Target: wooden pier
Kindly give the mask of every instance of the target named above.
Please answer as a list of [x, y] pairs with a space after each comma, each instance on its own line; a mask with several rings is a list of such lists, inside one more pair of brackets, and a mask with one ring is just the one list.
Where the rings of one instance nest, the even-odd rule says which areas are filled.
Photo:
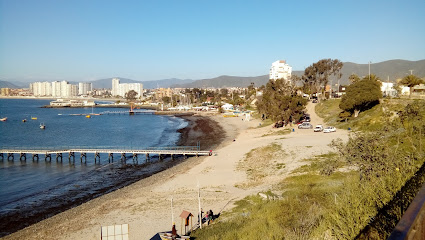
[[26, 161], [27, 157], [27, 154], [31, 155], [33, 161], [39, 161], [39, 155], [44, 155], [44, 161], [52, 161], [52, 155], [54, 155], [57, 161], [62, 161], [64, 154], [67, 154], [69, 161], [75, 161], [76, 152], [80, 154], [80, 161], [83, 162], [83, 157], [86, 163], [87, 158], [87, 154], [94, 154], [94, 158], [95, 162], [100, 161], [100, 154], [107, 154], [109, 162], [113, 162], [115, 154], [120, 156], [121, 161], [124, 161], [128, 158], [133, 158], [133, 161], [137, 161], [139, 155], [146, 155], [146, 161], [147, 163], [152, 155], [157, 155], [160, 160], [165, 156], [171, 156], [172, 159], [175, 155], [185, 156], [205, 156], [212, 155], [212, 151], [200, 151], [198, 146], [194, 147], [163, 147], [143, 149], [91, 149], [87, 148], [59, 149], [8, 149], [0, 149], [0, 161], [4, 161], [6, 159], [9, 161], [14, 161], [15, 155], [19, 155], [19, 161]]
[[136, 115], [134, 114], [141, 115], [151, 115], [155, 114], [155, 111], [137, 110], [134, 110], [130, 111], [107, 111], [101, 112], [98, 114], [103, 115], [108, 115], [117, 114]]

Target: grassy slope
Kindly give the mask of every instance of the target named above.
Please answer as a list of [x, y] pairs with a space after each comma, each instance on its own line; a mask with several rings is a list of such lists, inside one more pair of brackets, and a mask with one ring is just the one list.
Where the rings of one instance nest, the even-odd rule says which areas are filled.
[[[293, 176], [285, 179], [277, 186], [273, 186], [267, 195], [274, 195], [273, 192], [284, 192], [278, 199], [270, 200], [263, 200], [257, 195], [248, 197], [238, 202], [232, 211], [223, 213], [212, 225], [192, 234], [196, 239], [339, 239], [352, 239], [366, 226], [377, 213], [379, 209], [391, 200], [394, 193], [404, 182], [408, 176], [403, 175], [402, 171], [394, 171], [387, 173], [390, 177], [373, 179], [366, 182], [359, 179], [359, 171], [352, 167], [348, 168], [347, 163], [338, 155], [333, 153], [309, 159], [310, 163], [295, 170]], [[380, 128], [385, 123], [385, 119], [390, 118], [411, 100], [388, 100], [370, 110], [361, 113], [357, 119], [350, 119], [346, 122], [340, 122], [338, 105], [340, 100], [335, 99], [324, 101], [316, 106], [316, 111], [325, 121], [329, 125], [334, 125], [339, 128], [349, 128], [366, 132]], [[271, 152], [280, 150], [270, 145]], [[264, 149], [255, 149], [251, 152], [264, 151]]]

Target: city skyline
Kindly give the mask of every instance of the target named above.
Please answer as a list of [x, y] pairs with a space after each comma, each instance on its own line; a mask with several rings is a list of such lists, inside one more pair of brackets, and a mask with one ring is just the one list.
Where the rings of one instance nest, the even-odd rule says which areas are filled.
[[307, 1], [301, 3], [273, 1], [264, 2], [248, 1], [219, 1], [209, 2], [187, 1], [178, 2], [168, 1], [156, 2], [134, 1], [119, 2], [111, 1], [32, 1], [24, 0], [12, 1], [0, 0], [0, 80], [12, 79], [26, 81], [42, 79], [48, 80], [89, 81], [116, 76], [142, 81], [176, 78], [185, 79], [200, 79], [216, 77], [222, 75], [245, 76], [259, 76], [268, 74], [272, 62], [285, 59], [295, 72], [323, 58], [339, 59], [344, 62], [353, 62], [363, 64], [380, 62], [393, 59], [402, 59], [414, 61], [425, 59], [425, 34], [423, 30], [425, 1], [361, 1], [351, 2], [329, 1], [325, 2]]

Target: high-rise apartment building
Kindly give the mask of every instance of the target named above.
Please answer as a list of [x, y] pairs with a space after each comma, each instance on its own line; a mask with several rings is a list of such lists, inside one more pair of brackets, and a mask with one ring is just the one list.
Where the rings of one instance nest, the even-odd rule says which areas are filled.
[[35, 82], [30, 84], [30, 90], [33, 94], [35, 96], [51, 96], [52, 92], [51, 91], [51, 86], [52, 86], [50, 82]]
[[84, 95], [88, 94], [89, 91], [92, 91], [92, 83], [88, 83], [80, 82], [78, 86], [78, 95]]
[[278, 79], [283, 79], [287, 81], [290, 81], [290, 79], [292, 71], [292, 67], [287, 64], [285, 60], [279, 60], [274, 62], [273, 62], [271, 67], [270, 70], [269, 79], [277, 80]]
[[136, 96], [137, 98], [143, 95], [143, 84], [139, 83], [120, 83], [120, 80], [117, 78], [113, 78], [112, 81], [112, 95], [115, 96], [125, 97], [125, 94], [131, 90], [133, 90], [138, 93], [137, 94]]
[[120, 80], [117, 78], [113, 78], [112, 81], [112, 96], [117, 96], [119, 95], [118, 91], [119, 91]]

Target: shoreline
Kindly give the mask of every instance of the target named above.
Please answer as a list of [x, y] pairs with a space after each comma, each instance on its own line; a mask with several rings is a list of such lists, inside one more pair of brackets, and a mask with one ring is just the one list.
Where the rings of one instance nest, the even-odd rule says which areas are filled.
[[[213, 156], [193, 157], [165, 170], [130, 185], [107, 194], [33, 225], [1, 239], [7, 240], [24, 239], [59, 239], [63, 240], [86, 239], [100, 239], [100, 227], [121, 224], [129, 224], [129, 238], [134, 239], [150, 239], [159, 232], [170, 231], [172, 223], [171, 218], [170, 200], [173, 199], [173, 212], [176, 228], [179, 235], [182, 227], [178, 216], [184, 209], [194, 215], [193, 221], [195, 224], [198, 210], [198, 188], [201, 193], [201, 204], [204, 211], [212, 209], [216, 215], [232, 209], [237, 201], [247, 196], [261, 192], [273, 190], [273, 186], [279, 185], [286, 177], [291, 176], [293, 170], [308, 163], [306, 159], [332, 151], [328, 144], [336, 138], [348, 139], [348, 131], [339, 128], [336, 133], [328, 134], [318, 134], [308, 130], [296, 130], [291, 132], [283, 137], [279, 133], [280, 129], [275, 129], [270, 126], [264, 127], [258, 127], [262, 121], [256, 119], [246, 122], [237, 117], [233, 118], [225, 118], [220, 115], [210, 115], [202, 112], [201, 116], [209, 117], [220, 125], [226, 133], [222, 141], [214, 151]], [[246, 171], [239, 169], [238, 165], [252, 149], [262, 148], [271, 144], [279, 144], [287, 154], [273, 160], [273, 164], [269, 164], [263, 169], [258, 169], [266, 174], [263, 180], [253, 185]], [[318, 118], [314, 112], [314, 105], [309, 105], [307, 109], [313, 123], [322, 123], [323, 119]], [[276, 164], [285, 166], [284, 168], [274, 169]], [[258, 156], [258, 160], [262, 161], [262, 156]], [[60, 232], [60, 236], [54, 234]]]
[[[118, 168], [113, 171], [129, 171], [134, 173], [136, 171], [144, 171], [140, 174], [131, 174], [131, 176], [124, 176], [113, 179], [114, 183], [111, 185], [107, 185], [91, 190], [89, 189], [83, 190], [91, 192], [75, 198], [75, 193], [70, 192], [63, 195], [46, 200], [46, 203], [41, 204], [37, 207], [44, 210], [36, 211], [27, 210], [21, 211], [17, 211], [0, 216], [0, 221], [1, 229], [7, 230], [7, 235], [0, 234], [0, 237], [7, 237], [21, 231], [25, 228], [46, 220], [64, 212], [69, 211], [86, 203], [118, 190], [124, 188], [177, 165], [189, 160], [182, 157], [178, 157], [173, 160], [167, 157], [162, 161], [155, 160], [153, 163], [143, 163], [134, 166], [130, 164]], [[185, 116], [174, 115], [183, 119], [189, 123], [186, 127], [176, 130], [180, 133], [180, 137], [176, 145], [181, 146], [188, 146], [194, 142], [204, 138], [212, 139], [213, 145], [219, 145], [222, 138], [218, 136], [225, 133], [219, 127], [217, 123], [213, 120], [203, 116]], [[217, 135], [212, 135], [211, 132], [205, 131], [205, 127], [209, 128], [213, 127], [218, 128]], [[63, 202], [61, 199], [67, 199]]]

